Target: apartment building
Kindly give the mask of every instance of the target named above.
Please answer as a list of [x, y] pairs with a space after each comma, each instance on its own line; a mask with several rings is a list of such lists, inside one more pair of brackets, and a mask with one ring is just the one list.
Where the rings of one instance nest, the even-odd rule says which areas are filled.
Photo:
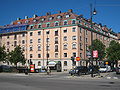
[[80, 57], [81, 61], [76, 61], [75, 65], [86, 65], [88, 62], [88, 58], [87, 54], [89, 51], [88, 46], [91, 45], [91, 31], [93, 34], [93, 41], [94, 39], [98, 39], [101, 41], [108, 47], [109, 44], [111, 40], [118, 40], [117, 34], [112, 31], [112, 30], [107, 28], [107, 26], [102, 26], [101, 24], [93, 23], [92, 22], [93, 27], [91, 30], [91, 27], [90, 20], [83, 17], [83, 15], [76, 15], [71, 9], [66, 12], [63, 12], [59, 11], [58, 14], [52, 14], [48, 13], [47, 12], [45, 16], [39, 16], [35, 15], [31, 18], [25, 17], [25, 19], [22, 19], [18, 18], [15, 22], [14, 20], [11, 24], [7, 25], [0, 29], [0, 40], [1, 46], [5, 46], [6, 47], [6, 51], [9, 52], [14, 49], [17, 45], [21, 45], [23, 52], [24, 50], [24, 55], [27, 60], [26, 62], [27, 64], [30, 59], [32, 61], [36, 68], [41, 68], [42, 66], [46, 66], [50, 64], [51, 67], [55, 66], [58, 63], [62, 64], [61, 65], [61, 70], [64, 71], [68, 70], [72, 68], [72, 64], [71, 57]]

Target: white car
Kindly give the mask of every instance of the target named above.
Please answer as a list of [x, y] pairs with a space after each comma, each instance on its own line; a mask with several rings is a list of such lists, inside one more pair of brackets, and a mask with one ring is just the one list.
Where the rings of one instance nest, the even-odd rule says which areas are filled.
[[99, 69], [100, 72], [107, 72], [107, 67], [105, 66], [101, 66]]
[[111, 71], [111, 67], [109, 66], [101, 66], [99, 70], [101, 72], [107, 72]]

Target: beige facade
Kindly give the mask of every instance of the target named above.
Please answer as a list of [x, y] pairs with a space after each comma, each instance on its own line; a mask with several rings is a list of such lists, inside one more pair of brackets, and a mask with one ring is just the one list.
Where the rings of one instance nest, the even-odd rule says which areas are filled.
[[[20, 45], [22, 47], [26, 59], [29, 60], [31, 59], [36, 68], [40, 68], [47, 65], [47, 62], [56, 61], [54, 62], [60, 61], [62, 66], [62, 71], [69, 70], [73, 67], [72, 66], [71, 56], [78, 57], [82, 58], [81, 59], [81, 61], [76, 61], [76, 65], [86, 65], [86, 61], [88, 60], [87, 54], [88, 50], [88, 46], [91, 45], [91, 26], [89, 20], [87, 20], [82, 17], [80, 17], [71, 12], [65, 12], [67, 13], [62, 13], [51, 15], [44, 16], [31, 18], [29, 19], [24, 19], [17, 21], [16, 20], [13, 24], [17, 25], [16, 23], [25, 21], [29, 20], [30, 22], [31, 23], [28, 23], [26, 30], [15, 32], [1, 34], [1, 46], [5, 45], [7, 53], [14, 49], [16, 45]], [[101, 41], [108, 47], [110, 41], [113, 40], [117, 40], [117, 37], [114, 35], [109, 33], [108, 27], [104, 27], [98, 24], [94, 24], [93, 30], [93, 41], [94, 39], [98, 39]], [[60, 19], [59, 19], [43, 21], [42, 22], [34, 23], [35, 21], [34, 20], [50, 19], [50, 17], [56, 18], [59, 16], [64, 17]], [[51, 24], [51, 26], [46, 26], [49, 24]], [[28, 63], [26, 60], [26, 65], [28, 65]], [[56, 26], [55, 27], [57, 21], [58, 25]], [[65, 24], [65, 22], [66, 20], [67, 24]], [[66, 17], [63, 16], [67, 15], [66, 16]], [[33, 21], [34, 21], [33, 24], [32, 21]], [[107, 31], [104, 31], [106, 30], [107, 28]], [[41, 26], [40, 28], [38, 27]], [[74, 24], [73, 22], [74, 20]]]

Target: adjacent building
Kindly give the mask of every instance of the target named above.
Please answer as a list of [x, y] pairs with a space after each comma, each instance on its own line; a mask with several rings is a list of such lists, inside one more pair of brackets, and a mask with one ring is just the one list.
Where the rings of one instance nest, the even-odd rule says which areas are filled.
[[86, 19], [81, 15], [76, 15], [71, 9], [66, 12], [61, 13], [63, 12], [59, 11], [57, 14], [46, 13], [46, 15], [44, 16], [40, 16], [34, 15], [32, 18], [28, 18], [26, 15], [24, 20], [19, 18], [15, 21], [14, 21], [10, 24], [0, 28], [0, 45], [3, 46], [3, 44], [6, 48], [6, 51], [9, 52], [14, 49], [19, 44], [24, 52], [24, 55], [27, 60], [26, 63], [28, 63], [30, 59], [35, 65], [36, 68], [40, 68], [47, 65], [47, 61], [50, 67], [54, 67], [57, 63], [59, 63], [62, 71], [66, 71], [72, 68], [72, 64], [71, 57], [80, 57], [81, 61], [76, 61], [75, 65], [84, 65], [88, 64], [88, 53], [89, 51], [88, 46], [91, 45], [91, 31], [93, 34], [93, 41], [94, 39], [98, 39], [101, 41], [108, 47], [109, 44], [111, 40], [118, 40], [117, 34], [112, 31], [112, 29], [110, 29], [106, 26], [102, 26], [101, 24], [94, 23], [92, 22], [93, 27], [91, 30], [91, 23], [90, 19]]

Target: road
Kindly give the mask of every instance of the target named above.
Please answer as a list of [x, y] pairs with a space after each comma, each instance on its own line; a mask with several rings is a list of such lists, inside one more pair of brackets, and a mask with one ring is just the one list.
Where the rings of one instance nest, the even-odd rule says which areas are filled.
[[[120, 90], [120, 79], [91, 79], [82, 79], [78, 78], [77, 80], [75, 77], [75, 79], [71, 77], [72, 78], [67, 78], [68, 76], [65, 77], [66, 74], [50, 75], [52, 76], [47, 75], [43, 75], [39, 76], [30, 75], [26, 76], [28, 75], [16, 74], [1, 74], [0, 72], [0, 90]], [[111, 75], [115, 75], [113, 74], [115, 73], [111, 74]]]

